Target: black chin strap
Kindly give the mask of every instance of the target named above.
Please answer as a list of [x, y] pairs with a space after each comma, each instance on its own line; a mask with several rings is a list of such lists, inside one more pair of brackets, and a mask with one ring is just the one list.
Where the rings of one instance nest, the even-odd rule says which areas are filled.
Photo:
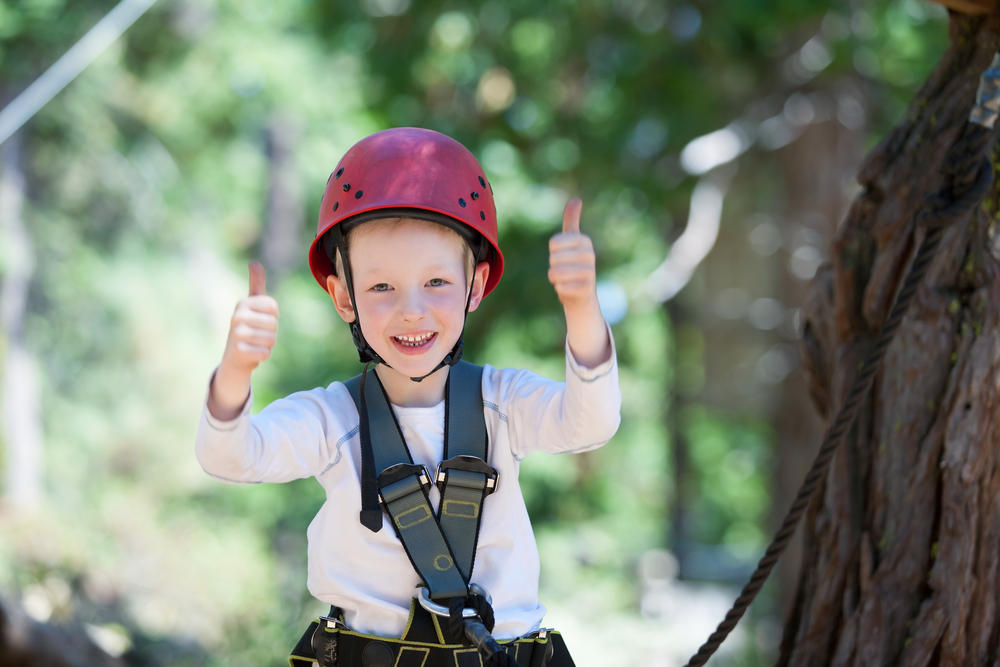
[[[342, 278], [346, 286], [355, 316], [354, 320], [348, 324], [353, 341], [359, 353], [359, 361], [366, 364], [370, 362], [387, 364], [367, 342], [362, 334], [352, 277], [344, 235], [340, 227], [336, 226], [328, 232], [333, 247], [340, 255], [342, 262]], [[332, 263], [336, 266], [336, 259], [334, 253], [330, 253]]]

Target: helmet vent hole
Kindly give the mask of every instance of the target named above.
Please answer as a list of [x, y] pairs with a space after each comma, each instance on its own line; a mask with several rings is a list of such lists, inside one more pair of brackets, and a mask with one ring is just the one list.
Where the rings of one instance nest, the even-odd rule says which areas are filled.
[[485, 221], [486, 220], [486, 216], [484, 212], [482, 211], [479, 213], [481, 220]]
[[334, 202], [332, 209], [334, 212], [338, 210], [339, 206], [339, 202]]
[[358, 199], [362, 198], [363, 194], [363, 190], [358, 190], [355, 194], [355, 198]]
[[481, 187], [485, 188], [486, 186], [486, 182], [483, 176], [479, 176], [478, 179], [481, 186]]
[[479, 193], [475, 191], [472, 191], [470, 194], [472, 200], [477, 200], [479, 197]]
[[345, 183], [342, 187], [343, 191], [346, 192], [350, 191], [351, 187], [352, 186], [348, 183]]
[[464, 208], [465, 206], [466, 208], [466, 202], [463, 198], [459, 198], [458, 201], [459, 205]]
[[338, 178], [342, 175], [344, 171], [344, 167], [340, 167], [337, 171], [336, 174], [336, 178]]

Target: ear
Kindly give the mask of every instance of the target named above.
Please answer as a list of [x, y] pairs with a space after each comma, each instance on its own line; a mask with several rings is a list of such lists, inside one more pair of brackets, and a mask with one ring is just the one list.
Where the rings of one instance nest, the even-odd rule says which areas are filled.
[[473, 280], [469, 304], [469, 312], [476, 310], [484, 297], [485, 286], [489, 273], [489, 265], [486, 261], [478, 263], [474, 270]]
[[356, 319], [356, 314], [353, 306], [346, 286], [340, 278], [331, 273], [327, 278], [327, 290], [331, 297], [335, 307], [339, 315], [345, 322], [350, 323]]

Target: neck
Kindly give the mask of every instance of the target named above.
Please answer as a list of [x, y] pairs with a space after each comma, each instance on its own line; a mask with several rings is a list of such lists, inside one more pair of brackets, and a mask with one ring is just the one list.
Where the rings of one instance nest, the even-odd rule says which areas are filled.
[[450, 368], [445, 366], [419, 382], [414, 382], [410, 378], [383, 364], [378, 364], [375, 369], [389, 399], [392, 404], [403, 407], [432, 407], [444, 399], [445, 386]]

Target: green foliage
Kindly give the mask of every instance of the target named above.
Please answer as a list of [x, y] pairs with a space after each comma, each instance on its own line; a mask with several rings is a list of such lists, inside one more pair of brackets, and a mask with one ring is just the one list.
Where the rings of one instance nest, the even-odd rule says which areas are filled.
[[[272, 359], [255, 377], [256, 403], [353, 375], [358, 368], [349, 335], [304, 265], [325, 177], [343, 151], [366, 133], [391, 125], [423, 125], [452, 134], [479, 155], [496, 191], [506, 263], [504, 281], [468, 322], [468, 358], [561, 376], [564, 322], [546, 279], [546, 243], [570, 194], [584, 197], [583, 227], [598, 247], [599, 275], [628, 294], [628, 316], [614, 326], [625, 398], [622, 429], [611, 446], [579, 457], [532, 457], [523, 463], [521, 482], [543, 549], [546, 595], [571, 596], [584, 588], [621, 612], [635, 614], [635, 560], [646, 550], [667, 546], [669, 508], [677, 493], [670, 450], [676, 433], [689, 440], [697, 498], [692, 511], [693, 540], [719, 545], [741, 563], [755, 559], [765, 539], [772, 435], [766, 416], [728, 412], [699, 399], [706, 388], [705, 343], [698, 320], [670, 322], [663, 308], [644, 297], [644, 282], [680, 232], [694, 179], [680, 167], [678, 154], [693, 139], [791, 94], [858, 84], [872, 113], [871, 137], [902, 115], [905, 102], [943, 48], [946, 33], [939, 8], [914, 0], [830, 6], [819, 2], [725, 2], [711, 6], [603, 0], [468, 3], [367, 0], [357, 3], [174, 0], [157, 4], [22, 129], [28, 190], [24, 216], [36, 260], [24, 337], [42, 367], [46, 505], [30, 518], [0, 516], [0, 592], [68, 588], [77, 613], [96, 623], [122, 623], [133, 641], [136, 664], [263, 664], [288, 649], [302, 622], [321, 608], [305, 591], [304, 528], [324, 498], [311, 480], [278, 486], [232, 487], [207, 478], [194, 461], [191, 442], [209, 374], [222, 348], [230, 310], [245, 288], [245, 260], [259, 253], [267, 221], [268, 126], [277, 120], [295, 129], [294, 172], [306, 200], [297, 233], [302, 262], [270, 290], [282, 305], [281, 334]], [[33, 0], [0, 4], [0, 100], [10, 100], [102, 16], [109, 3]], [[755, 192], [768, 203], [782, 196], [778, 185]], [[677, 396], [691, 406], [676, 414]]]

